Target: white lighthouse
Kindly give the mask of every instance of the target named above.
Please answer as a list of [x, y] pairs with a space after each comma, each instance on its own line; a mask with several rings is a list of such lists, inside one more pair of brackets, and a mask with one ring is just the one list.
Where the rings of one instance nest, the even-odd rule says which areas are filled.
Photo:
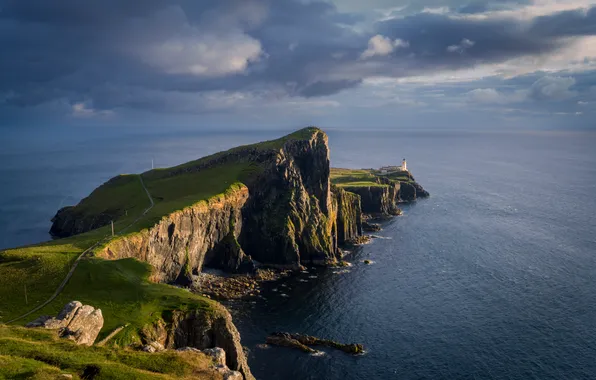
[[402, 161], [401, 168], [400, 166], [401, 171], [407, 171], [407, 163], [405, 157]]

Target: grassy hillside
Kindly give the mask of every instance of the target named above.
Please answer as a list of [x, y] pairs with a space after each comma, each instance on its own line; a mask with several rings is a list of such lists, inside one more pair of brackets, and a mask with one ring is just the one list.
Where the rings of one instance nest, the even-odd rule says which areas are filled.
[[410, 183], [415, 181], [409, 172], [396, 172], [383, 174], [379, 171], [371, 169], [351, 169], [331, 168], [331, 182], [336, 185], [342, 187], [358, 187], [362, 186], [365, 187], [376, 186], [380, 187], [387, 186], [376, 182], [378, 178], [386, 178], [395, 182], [406, 182]]
[[369, 170], [359, 169], [346, 169], [332, 168], [330, 174], [331, 182], [336, 185], [342, 187], [387, 187], [387, 185], [376, 182], [378, 177]]
[[211, 360], [203, 354], [188, 352], [177, 353], [173, 352], [150, 353], [128, 350], [119, 350], [107, 347], [86, 347], [78, 346], [70, 341], [58, 338], [53, 331], [4, 326], [0, 326], [0, 379], [63, 379], [62, 374], [70, 374], [77, 380], [86, 372], [93, 371], [98, 373], [95, 379], [206, 379], [217, 379], [222, 377], [210, 368]]

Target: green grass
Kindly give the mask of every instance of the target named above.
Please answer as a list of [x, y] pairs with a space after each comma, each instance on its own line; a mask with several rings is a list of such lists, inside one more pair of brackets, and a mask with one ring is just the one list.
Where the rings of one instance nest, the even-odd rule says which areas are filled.
[[[14, 249], [0, 253], [0, 322], [10, 320], [23, 314], [37, 305], [41, 304], [52, 295], [68, 272], [74, 260], [83, 250], [85, 245], [90, 246], [96, 241], [78, 241], [74, 245], [73, 238], [60, 240], [60, 244], [55, 242], [34, 246]], [[25, 287], [27, 294], [27, 300], [25, 296]]]
[[96, 189], [87, 197], [82, 200], [76, 207], [77, 214], [84, 215], [95, 215], [105, 213], [112, 215], [125, 215], [127, 212], [129, 217], [140, 214], [149, 204], [147, 197], [140, 197], [144, 192], [140, 181], [137, 175], [120, 175], [113, 178]]
[[173, 352], [149, 353], [105, 347], [88, 347], [78, 346], [70, 341], [57, 338], [56, 333], [52, 331], [3, 326], [0, 325], [0, 379], [59, 379], [61, 374], [70, 374], [78, 380], [88, 366], [95, 366], [100, 370], [95, 379], [213, 379], [220, 378], [210, 366], [212, 361], [203, 354], [188, 352]]
[[138, 333], [142, 328], [159, 320], [173, 310], [201, 310], [207, 313], [216, 313], [218, 306], [215, 302], [187, 291], [169, 285], [153, 283], [148, 280], [151, 270], [151, 265], [132, 259], [124, 259], [111, 261], [97, 258], [91, 258], [81, 261], [71, 280], [56, 300], [41, 310], [39, 314], [55, 315], [60, 311], [63, 305], [72, 300], [77, 300], [101, 309], [104, 317], [104, 325], [99, 337], [98, 341], [118, 327], [129, 324], [125, 329], [116, 335], [110, 343], [123, 346], [140, 343]]
[[394, 181], [405, 182], [413, 182], [413, 180], [407, 173], [401, 172], [394, 172], [396, 173], [383, 174], [378, 176], [384, 177], [390, 179]]
[[378, 177], [369, 170], [359, 169], [344, 169], [332, 168], [330, 174], [331, 183], [341, 187], [387, 187], [387, 185], [378, 183], [377, 181]]
[[171, 176], [168, 171], [162, 170], [145, 172], [143, 176], [146, 186], [154, 199], [155, 205], [132, 231], [136, 231], [152, 226], [164, 216], [204, 200], [223, 194], [227, 191], [240, 188], [246, 179], [259, 170], [258, 166], [252, 163], [228, 163], [196, 172], [192, 172]]

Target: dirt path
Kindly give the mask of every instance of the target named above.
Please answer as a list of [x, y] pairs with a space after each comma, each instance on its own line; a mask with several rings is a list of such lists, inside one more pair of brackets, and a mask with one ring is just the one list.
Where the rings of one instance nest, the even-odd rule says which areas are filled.
[[[61, 293], [72, 276], [82, 258], [84, 257], [95, 248], [101, 244], [110, 240], [111, 235], [100, 240], [93, 245], [82, 252], [76, 259], [67, 275], [51, 297], [45, 301], [40, 305], [36, 306], [35, 308], [24, 314], [5, 323], [8, 324], [17, 321], [26, 317], [48, 305], [50, 303]], [[154, 202], [149, 192], [144, 183], [141, 175], [139, 175], [140, 182], [150, 201], [150, 206], [137, 218], [130, 224], [117, 233], [121, 234], [132, 226], [149, 212], [154, 206]]]

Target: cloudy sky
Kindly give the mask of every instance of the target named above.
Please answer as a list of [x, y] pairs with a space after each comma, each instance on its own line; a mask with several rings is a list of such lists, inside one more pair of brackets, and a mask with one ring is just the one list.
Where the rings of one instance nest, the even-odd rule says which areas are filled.
[[30, 127], [49, 128], [59, 125], [128, 126], [177, 125], [201, 128], [285, 127], [313, 124], [328, 127], [361, 128], [596, 128], [596, 0], [207, 0], [0, 0], [0, 128]]

